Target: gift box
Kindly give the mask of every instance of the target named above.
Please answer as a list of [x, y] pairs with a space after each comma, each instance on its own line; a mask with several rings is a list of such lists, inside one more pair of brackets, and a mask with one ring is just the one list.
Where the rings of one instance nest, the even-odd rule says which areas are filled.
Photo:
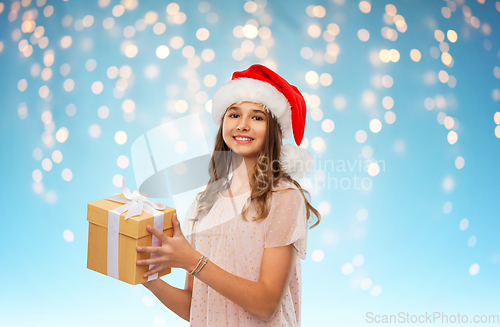
[[[150, 253], [136, 251], [137, 246], [161, 246], [161, 242], [146, 229], [147, 225], [160, 227], [164, 234], [173, 237], [172, 215], [177, 211], [173, 208], [161, 206], [154, 209], [150, 206], [159, 204], [148, 200], [143, 196], [132, 196], [124, 184], [125, 193], [116, 196], [88, 203], [87, 218], [89, 229], [87, 268], [112, 277], [133, 285], [142, 283], [170, 273], [170, 268], [164, 269], [157, 274], [147, 277], [143, 277], [144, 273], [151, 269], [149, 265], [137, 265], [135, 261], [150, 258]], [[143, 202], [147, 202], [152, 205], [146, 203], [143, 208]]]

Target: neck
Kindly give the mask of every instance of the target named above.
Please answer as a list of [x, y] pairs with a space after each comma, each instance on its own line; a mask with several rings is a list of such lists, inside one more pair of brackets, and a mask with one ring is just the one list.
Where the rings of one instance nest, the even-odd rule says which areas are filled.
[[257, 161], [257, 158], [244, 157], [232, 151], [232, 176], [231, 189], [236, 190], [246, 189], [250, 190], [251, 186], [251, 177], [252, 173]]

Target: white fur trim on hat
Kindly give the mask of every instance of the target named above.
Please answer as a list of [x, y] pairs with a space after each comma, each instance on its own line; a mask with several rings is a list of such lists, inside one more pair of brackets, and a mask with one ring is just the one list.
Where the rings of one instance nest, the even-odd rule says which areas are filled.
[[278, 121], [282, 134], [282, 138], [286, 139], [292, 136], [291, 107], [285, 96], [269, 83], [255, 79], [247, 78], [238, 78], [227, 82], [216, 92], [212, 100], [212, 117], [215, 124], [219, 125], [227, 108], [234, 103], [240, 103], [245, 101], [257, 103], [265, 106]]
[[284, 171], [288, 173], [293, 179], [299, 179], [307, 175], [314, 170], [315, 163], [313, 155], [305, 149], [295, 146], [291, 144], [286, 144], [282, 146], [280, 159], [280, 163]]

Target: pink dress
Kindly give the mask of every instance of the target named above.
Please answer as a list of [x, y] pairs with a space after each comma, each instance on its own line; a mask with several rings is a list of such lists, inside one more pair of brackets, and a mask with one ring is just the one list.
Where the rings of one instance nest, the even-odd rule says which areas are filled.
[[[197, 202], [196, 198], [188, 210], [182, 225], [183, 233], [194, 248], [218, 266], [230, 273], [245, 279], [258, 282], [264, 248], [270, 248], [294, 244], [299, 259], [306, 259], [307, 235], [308, 230], [304, 200], [301, 193], [294, 184], [283, 181], [274, 188], [280, 190], [272, 195], [269, 214], [263, 221], [252, 221], [251, 217], [255, 216], [253, 205], [249, 210], [247, 216], [248, 222], [243, 219], [240, 214], [251, 192], [231, 198], [219, 194], [210, 212], [193, 223]], [[297, 259], [293, 274], [277, 311], [271, 320], [264, 321], [223, 296], [197, 278], [194, 278], [190, 317], [190, 326], [300, 326], [301, 316], [301, 261]]]

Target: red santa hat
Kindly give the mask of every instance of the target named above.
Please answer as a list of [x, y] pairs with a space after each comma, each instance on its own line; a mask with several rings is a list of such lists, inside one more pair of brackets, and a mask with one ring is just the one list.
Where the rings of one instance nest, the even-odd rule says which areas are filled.
[[[306, 117], [306, 103], [300, 91], [272, 70], [262, 65], [256, 64], [251, 66], [246, 70], [233, 73], [232, 79], [224, 84], [215, 94], [212, 100], [212, 117], [215, 124], [219, 125], [227, 108], [234, 103], [240, 103], [245, 101], [257, 103], [263, 105], [277, 121], [280, 127], [283, 139], [287, 139], [293, 135], [296, 144], [300, 145], [304, 136]], [[296, 179], [304, 177], [314, 169], [314, 160], [312, 154], [306, 150], [290, 144], [284, 144], [282, 148], [280, 162], [283, 168], [291, 177]]]

